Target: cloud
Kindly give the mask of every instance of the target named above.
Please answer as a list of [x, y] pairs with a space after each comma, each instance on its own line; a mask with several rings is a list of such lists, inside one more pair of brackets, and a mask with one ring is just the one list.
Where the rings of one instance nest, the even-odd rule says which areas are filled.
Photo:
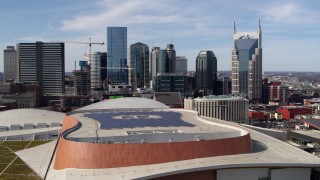
[[[103, 1], [97, 4], [100, 6], [98, 12], [87, 14], [81, 14], [77, 16], [72, 19], [62, 21], [62, 25], [61, 30], [66, 31], [75, 31], [90, 30], [98, 28], [103, 28], [103, 29], [107, 26], [117, 26], [119, 25], [126, 26], [129, 24], [151, 24], [168, 23], [172, 23], [182, 21], [180, 15], [170, 14], [170, 9], [169, 5], [164, 4], [159, 1], [153, 1], [141, 0], [139, 1], [118, 1], [114, 3], [107, 1]], [[150, 10], [154, 8], [156, 10], [152, 13], [150, 13]], [[159, 10], [163, 10], [163, 14], [158, 14]]]
[[29, 36], [26, 36], [17, 38], [17, 40], [24, 41], [28, 41], [32, 42], [39, 41], [47, 42], [51, 41], [50, 39], [42, 35], [33, 35]]
[[279, 2], [275, 3], [272, 3], [268, 5], [268, 3], [264, 9], [259, 8], [258, 14], [260, 14], [265, 20], [273, 23], [294, 24], [309, 24], [314, 23], [318, 21], [319, 13], [311, 9], [304, 6], [304, 4], [300, 4], [293, 2], [286, 2], [284, 3]]

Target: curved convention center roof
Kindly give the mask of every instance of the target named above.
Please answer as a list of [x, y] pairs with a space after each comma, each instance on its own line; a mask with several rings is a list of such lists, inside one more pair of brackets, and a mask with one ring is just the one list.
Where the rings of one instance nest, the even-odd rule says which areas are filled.
[[135, 97], [130, 97], [128, 98], [122, 98], [107, 100], [95, 103], [78, 109], [76, 111], [90, 110], [97, 109], [117, 109], [136, 108], [169, 108], [169, 107], [162, 103], [151, 99]]
[[[57, 149], [57, 153], [54, 167], [57, 169], [72, 168], [79, 168], [88, 169], [120, 167], [168, 162], [197, 158], [223, 155], [245, 153], [251, 151], [251, 143], [250, 134], [245, 130], [235, 126], [214, 124], [213, 126], [208, 126], [203, 119], [198, 116], [196, 111], [173, 109], [166, 108], [162, 109], [157, 108], [151, 109], [154, 103], [151, 99], [143, 102], [151, 102], [148, 109], [140, 108], [137, 102], [135, 108], [127, 109], [101, 109], [85, 110], [72, 112], [66, 117], [62, 129], [62, 134]], [[136, 99], [130, 98], [125, 98], [120, 101], [125, 104], [129, 104]], [[88, 157], [88, 153], [94, 155]], [[108, 157], [102, 157], [108, 153]]]

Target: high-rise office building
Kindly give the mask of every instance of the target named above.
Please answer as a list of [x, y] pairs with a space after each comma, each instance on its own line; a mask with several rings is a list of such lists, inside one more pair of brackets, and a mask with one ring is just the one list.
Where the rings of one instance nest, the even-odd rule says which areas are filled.
[[127, 27], [107, 27], [107, 49], [108, 57], [107, 68], [108, 66], [107, 72], [107, 76], [108, 80], [111, 84], [118, 83], [123, 83], [127, 84], [128, 82], [128, 78], [127, 57]]
[[85, 55], [85, 59], [90, 63], [88, 63], [90, 66], [90, 75], [91, 89], [103, 88], [102, 87], [103, 82], [107, 77], [107, 53], [103, 52], [94, 52], [92, 53], [86, 53]]
[[86, 96], [90, 94], [90, 84], [89, 86], [90, 79], [89, 72], [84, 70], [78, 70], [74, 71], [74, 94], [77, 95], [81, 95]]
[[166, 73], [175, 73], [176, 71], [176, 52], [174, 48], [174, 45], [173, 44], [169, 44], [167, 45], [166, 54]]
[[17, 58], [18, 60], [17, 79], [22, 82], [38, 82], [40, 85], [40, 93], [42, 97], [41, 105], [46, 105], [50, 99], [59, 99], [61, 95], [65, 92], [64, 82], [65, 76], [65, 67], [64, 69], [65, 62], [64, 43], [49, 43], [37, 42], [35, 43], [21, 43], [17, 44]]
[[232, 94], [237, 95], [248, 98], [251, 101], [255, 102], [261, 100], [262, 94], [262, 38], [261, 40], [262, 34], [260, 23], [260, 19], [258, 29], [256, 32], [236, 32], [235, 22], [234, 25], [233, 38], [232, 61]]
[[187, 60], [185, 56], [176, 56], [176, 68], [175, 72], [181, 74], [186, 74], [187, 72]]
[[16, 51], [14, 46], [7, 46], [7, 50], [6, 48], [3, 53], [4, 55], [4, 76], [3, 78], [4, 82], [11, 82], [15, 81], [16, 73]]
[[149, 74], [149, 47], [145, 44], [139, 42], [134, 44], [130, 45], [129, 52], [129, 58], [128, 62], [129, 70], [129, 85], [131, 85], [134, 89], [139, 88], [146, 88], [150, 86], [149, 83], [150, 83]]
[[161, 48], [159, 47], [154, 47], [152, 48], [151, 57], [151, 72], [152, 80], [157, 74], [162, 73], [166, 73], [166, 50], [159, 49]]
[[213, 52], [211, 51], [200, 51], [200, 52], [197, 57], [196, 62], [196, 89], [200, 94], [205, 95], [212, 95], [217, 79], [217, 59]]
[[164, 74], [159, 74], [154, 77], [153, 83], [154, 83], [152, 87], [155, 92], [179, 92], [183, 95], [181, 96], [186, 96], [188, 93], [188, 77], [185, 75], [176, 74], [166, 73], [162, 73]]

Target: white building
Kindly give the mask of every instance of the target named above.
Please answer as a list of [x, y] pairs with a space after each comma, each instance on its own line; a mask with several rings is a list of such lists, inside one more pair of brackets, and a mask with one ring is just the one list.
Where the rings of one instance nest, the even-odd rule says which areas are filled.
[[107, 53], [101, 52], [94, 52], [92, 53], [86, 53], [85, 55], [85, 59], [90, 63], [88, 63], [90, 66], [90, 75], [91, 87], [92, 89], [97, 88], [101, 88], [102, 86], [102, 80], [104, 80], [106, 76], [107, 71], [106, 67], [107, 63]]
[[241, 97], [233, 96], [215, 96], [209, 95], [211, 96], [204, 96], [203, 98], [199, 98], [191, 99], [193, 98], [185, 99], [184, 102], [184, 109], [194, 110], [198, 112], [200, 116], [205, 116], [223, 120], [236, 122], [240, 123], [244, 123], [248, 118], [248, 100], [245, 99]]

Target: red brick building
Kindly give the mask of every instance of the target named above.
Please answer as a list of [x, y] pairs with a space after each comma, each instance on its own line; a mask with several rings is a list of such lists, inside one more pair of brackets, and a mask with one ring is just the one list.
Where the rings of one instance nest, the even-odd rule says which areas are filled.
[[278, 113], [281, 113], [282, 114], [282, 118], [286, 120], [295, 119], [293, 118], [297, 115], [305, 115], [312, 114], [312, 110], [308, 108], [300, 106], [285, 106], [287, 107], [283, 107], [276, 109], [277, 114]]
[[265, 112], [257, 111], [249, 111], [248, 114], [248, 118], [252, 120], [265, 120], [266, 118], [265, 114], [263, 113]]

